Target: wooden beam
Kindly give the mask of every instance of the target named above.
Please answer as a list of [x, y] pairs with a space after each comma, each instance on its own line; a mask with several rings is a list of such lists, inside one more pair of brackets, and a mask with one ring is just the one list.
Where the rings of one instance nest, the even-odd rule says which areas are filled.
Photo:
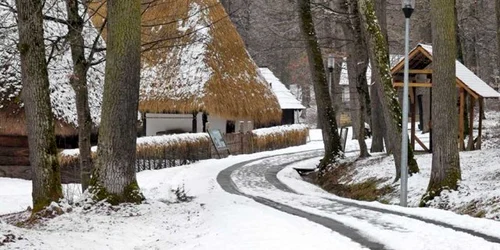
[[[428, 88], [432, 87], [432, 83], [409, 83], [409, 87], [424, 87]], [[393, 86], [396, 87], [404, 87], [404, 83], [402, 82], [393, 82]]]
[[474, 98], [471, 96], [469, 96], [469, 128], [467, 150], [470, 151], [474, 150], [474, 144], [473, 131], [474, 113], [475, 98]]
[[30, 166], [30, 164], [29, 157], [11, 156], [0, 156], [0, 165], [5, 166]]
[[463, 82], [458, 78], [457, 79], [457, 86], [464, 88], [467, 92], [467, 93], [471, 95], [476, 99], [480, 98], [479, 97], [479, 95], [472, 90]]
[[414, 98], [411, 98], [411, 139], [411, 145], [414, 150], [415, 148], [415, 140], [416, 134], [415, 136], [416, 130], [415, 126], [416, 118], [416, 97], [415, 99], [416, 92], [415, 88], [411, 88], [411, 96]]
[[[414, 50], [410, 51], [410, 52], [408, 56], [410, 62], [411, 60], [411, 59], [419, 53], [421, 53], [425, 56], [432, 62], [432, 56], [424, 49], [419, 45]], [[391, 70], [391, 74], [393, 74], [403, 69], [405, 60], [401, 60], [399, 63], [394, 66]]]
[[478, 135], [476, 145], [476, 149], [481, 149], [482, 137], [482, 121], [483, 103], [482, 98], [478, 100], [479, 102], [479, 120], [478, 131]]
[[459, 134], [458, 139], [459, 137], [458, 145], [460, 150], [464, 150], [464, 126], [465, 100], [465, 92], [464, 88], [460, 88], [459, 92], [460, 92], [459, 114]]
[[25, 157], [29, 157], [29, 149], [26, 147], [0, 147], [0, 156], [10, 156]]
[[23, 147], [28, 148], [29, 144], [28, 145], [28, 140], [27, 136], [14, 136], [4, 135], [0, 135], [0, 147]]
[[[409, 69], [409, 74], [431, 74], [433, 73], [432, 69]], [[402, 74], [405, 72], [402, 70], [398, 71], [393, 73], [394, 74]]]
[[431, 69], [410, 69], [409, 72], [411, 74], [432, 74], [433, 72], [433, 70]]
[[426, 146], [419, 138], [415, 136], [415, 139], [416, 141], [425, 151], [430, 152], [431, 152]]

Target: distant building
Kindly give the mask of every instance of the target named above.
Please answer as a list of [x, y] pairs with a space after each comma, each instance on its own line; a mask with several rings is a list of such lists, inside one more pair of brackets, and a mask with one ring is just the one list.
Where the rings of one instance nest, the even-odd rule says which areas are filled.
[[269, 68], [265, 67], [259, 69], [259, 71], [270, 86], [273, 92], [278, 100], [280, 107], [282, 111], [281, 122], [282, 125], [289, 124], [294, 124], [299, 122], [300, 111], [304, 110], [305, 108], [296, 98], [291, 92], [274, 74]]

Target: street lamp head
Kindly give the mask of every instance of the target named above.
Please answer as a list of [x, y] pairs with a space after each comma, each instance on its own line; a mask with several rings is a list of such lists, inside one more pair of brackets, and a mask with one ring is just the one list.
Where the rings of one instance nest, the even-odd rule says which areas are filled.
[[335, 59], [333, 54], [329, 54], [328, 57], [327, 64], [327, 66], [329, 69], [333, 69], [334, 67]]
[[405, 18], [410, 18], [414, 10], [415, 6], [415, 0], [402, 0], [402, 9], [405, 16]]

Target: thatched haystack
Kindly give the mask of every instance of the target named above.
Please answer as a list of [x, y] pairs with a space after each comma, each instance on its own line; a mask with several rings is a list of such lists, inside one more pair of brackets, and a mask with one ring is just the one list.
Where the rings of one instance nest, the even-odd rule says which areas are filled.
[[[169, 0], [167, 1], [143, 1], [142, 39], [143, 44], [141, 94], [139, 108], [141, 112], [156, 113], [188, 113], [206, 112], [229, 120], [250, 119], [256, 122], [263, 123], [280, 120], [281, 112], [277, 100], [258, 71], [258, 68], [247, 52], [243, 42], [220, 2], [216, 0]], [[96, 26], [102, 25], [106, 11], [103, 5], [95, 2], [91, 7], [99, 14], [94, 16], [93, 21]]]
[[[22, 97], [20, 58], [16, 42], [19, 37], [17, 29], [16, 16], [7, 6], [0, 6], [0, 20], [2, 24], [2, 35], [0, 35], [0, 135], [27, 135]], [[64, 40], [67, 33], [67, 25], [52, 21], [44, 21], [44, 27], [49, 74], [52, 110], [56, 120], [56, 135], [76, 135], [77, 117], [74, 91], [68, 81], [72, 75], [72, 66], [71, 53], [68, 42]], [[99, 123], [100, 110], [104, 76], [104, 63], [90, 67], [88, 74], [89, 101], [92, 118], [95, 124]], [[44, 6], [44, 15], [64, 20], [67, 18], [65, 1], [47, 0]], [[86, 45], [90, 48], [97, 36], [99, 47], [103, 47], [103, 40], [99, 38], [97, 30], [87, 21], [84, 30], [84, 38]], [[99, 61], [104, 58], [104, 52], [95, 53], [93, 62]], [[6, 0], [5, 4], [15, 7], [15, 0]], [[87, 48], [87, 55], [91, 52]]]

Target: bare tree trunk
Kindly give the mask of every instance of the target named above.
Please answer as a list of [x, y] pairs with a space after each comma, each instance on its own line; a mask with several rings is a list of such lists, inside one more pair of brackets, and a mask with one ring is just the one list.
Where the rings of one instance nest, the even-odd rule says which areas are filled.
[[[396, 173], [396, 181], [401, 177], [400, 165], [401, 163], [401, 136], [402, 120], [401, 116], [402, 112], [394, 89], [392, 85], [392, 79], [390, 69], [390, 65], [388, 53], [388, 45], [382, 34], [381, 29], [378, 23], [375, 12], [375, 8], [372, 0], [358, 0], [359, 11], [364, 29], [368, 39], [368, 43], [370, 47], [369, 52], [373, 69], [378, 71], [377, 77], [381, 77], [380, 81], [382, 84], [377, 88], [378, 94], [383, 98], [382, 107], [387, 131], [392, 131], [387, 134], [388, 144], [392, 146], [389, 150], [393, 155], [395, 161]], [[418, 164], [414, 158], [413, 150], [408, 142], [408, 170], [410, 174], [419, 172]]]
[[328, 86], [325, 69], [320, 49], [318, 44], [315, 30], [311, 12], [311, 4], [310, 0], [299, 0], [299, 6], [300, 26], [303, 36], [306, 41], [306, 49], [312, 77], [318, 110], [318, 116], [321, 116], [323, 140], [325, 148], [325, 156], [321, 161], [319, 166], [320, 170], [320, 174], [326, 172], [328, 166], [337, 161], [341, 154], [340, 138], [337, 129], [335, 110], [333, 108], [328, 89]]
[[456, 0], [454, 0], [454, 4], [453, 2], [454, 8], [454, 16], [456, 35], [456, 42], [457, 60], [461, 62], [462, 63], [464, 63], [463, 49], [461, 43], [461, 34], [458, 20], [458, 16], [457, 14], [458, 12]]
[[[372, 140], [370, 152], [384, 152], [385, 123], [384, 123], [381, 103], [382, 101], [377, 89], [381, 84], [380, 79], [377, 75], [378, 70], [373, 70], [373, 64], [372, 67], [372, 79], [373, 83], [370, 88], [371, 98], [371, 126]], [[388, 41], [387, 29], [386, 10], [386, 0], [376, 0], [375, 3], [376, 9], [375, 11], [385, 40]]]
[[81, 179], [82, 191], [84, 191], [88, 188], [93, 165], [91, 155], [91, 144], [90, 139], [91, 135], [92, 123], [88, 98], [87, 76], [88, 66], [85, 56], [83, 34], [82, 34], [84, 22], [78, 12], [79, 6], [78, 0], [67, 0], [66, 4], [68, 16], [68, 39], [70, 44], [73, 63], [73, 74], [70, 78], [70, 82], [75, 92], [76, 98], [76, 104], [78, 124], [79, 148], [79, 159], [81, 174]]
[[92, 190], [97, 200], [107, 199], [110, 203], [115, 204], [126, 202], [132, 202], [139, 203], [144, 199], [139, 189], [136, 179], [135, 168], [136, 158], [137, 116], [139, 92], [140, 68], [140, 0], [108, 0], [107, 5], [108, 14], [106, 66], [105, 81], [97, 157], [94, 173], [91, 180]]
[[[495, 0], [496, 21], [496, 27], [497, 51], [496, 49], [497, 55], [497, 78], [500, 77], [500, 0]], [[494, 82], [498, 82], [498, 78], [497, 80]], [[498, 87], [498, 86], [499, 85], [495, 86]]]
[[21, 59], [21, 79], [23, 87], [23, 100], [25, 105], [26, 121], [28, 132], [30, 162], [32, 170], [32, 186], [33, 214], [47, 206], [53, 201], [57, 201], [63, 196], [62, 191], [60, 173], [60, 169], [57, 154], [53, 116], [50, 100], [49, 83], [45, 53], [42, 9], [43, 1], [39, 0], [16, 0], [18, 15], [19, 41], [18, 47]]
[[350, 25], [344, 25], [345, 29], [343, 33], [346, 34], [352, 34], [348, 36], [349, 40], [353, 40], [347, 46], [349, 56], [347, 64], [348, 66], [351, 109], [351, 114], [354, 139], [357, 139], [360, 147], [360, 157], [362, 158], [370, 156], [368, 150], [365, 140], [365, 131], [364, 126], [365, 122], [366, 112], [370, 104], [366, 74], [368, 63], [368, 57], [364, 38], [362, 33], [360, 20], [358, 13], [357, 2], [354, 0], [347, 0], [348, 12], [350, 16]]
[[454, 0], [433, 0], [431, 3], [431, 14], [433, 38], [433, 80], [434, 84], [432, 92], [432, 117], [439, 117], [439, 119], [433, 119], [432, 148], [433, 148], [431, 177], [429, 183], [426, 194], [422, 198], [421, 205], [425, 205], [426, 202], [440, 195], [441, 191], [445, 189], [457, 189], [461, 175], [459, 153], [457, 145], [458, 120], [457, 115], [457, 91], [455, 85], [455, 65], [456, 39], [448, 39], [455, 36]]

